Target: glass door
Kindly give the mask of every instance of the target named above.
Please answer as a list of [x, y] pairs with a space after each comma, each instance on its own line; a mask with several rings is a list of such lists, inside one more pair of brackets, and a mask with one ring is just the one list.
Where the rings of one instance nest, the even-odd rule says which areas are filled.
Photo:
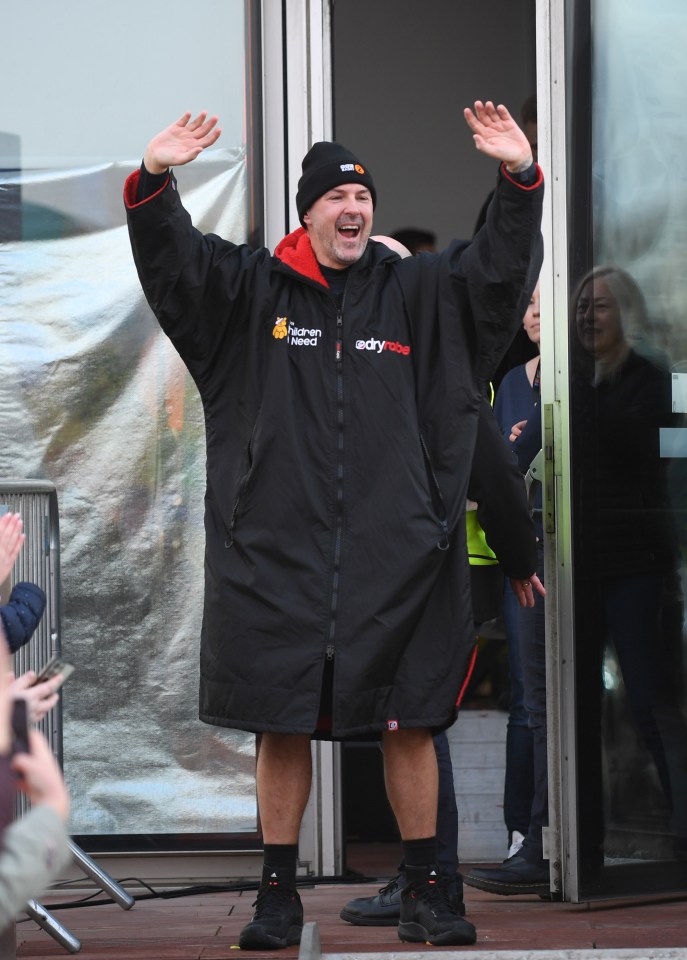
[[567, 0], [565, 18], [568, 203], [568, 354], [572, 571], [575, 786], [571, 808], [576, 826], [571, 856], [576, 859], [578, 899], [687, 889], [687, 739], [684, 602], [687, 573], [687, 274], [684, 266], [687, 249], [687, 98], [687, 6], [679, 0]]

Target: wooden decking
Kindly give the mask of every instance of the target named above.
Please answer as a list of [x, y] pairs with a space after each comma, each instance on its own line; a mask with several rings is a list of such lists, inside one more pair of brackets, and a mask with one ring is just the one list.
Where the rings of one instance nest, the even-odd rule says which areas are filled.
[[[466, 887], [467, 914], [479, 933], [475, 947], [423, 949], [439, 955], [458, 950], [462, 953], [487, 951], [497, 960], [501, 951], [517, 951], [518, 956], [531, 958], [533, 951], [604, 950], [632, 950], [635, 957], [645, 957], [660, 948], [687, 948], [687, 902], [677, 899], [607, 903], [592, 906], [545, 902], [530, 896], [501, 898]], [[62, 909], [54, 914], [83, 944], [77, 956], [83, 960], [218, 960], [238, 955], [238, 933], [252, 914], [253, 891], [221, 892], [138, 900], [129, 912], [113, 904]], [[342, 905], [351, 897], [375, 894], [379, 884], [337, 884], [302, 888], [301, 893], [307, 921], [317, 921], [323, 955], [337, 954], [352, 958], [378, 953], [400, 956], [418, 952], [418, 945], [401, 944], [394, 928], [366, 928], [350, 926], [338, 917]], [[17, 925], [17, 957], [26, 960], [70, 956], [54, 939], [30, 921]], [[273, 953], [251, 952], [248, 957], [294, 959], [300, 950], [295, 947]], [[661, 954], [665, 957], [687, 956], [686, 950]], [[46, 897], [45, 906], [50, 907], [51, 899]]]

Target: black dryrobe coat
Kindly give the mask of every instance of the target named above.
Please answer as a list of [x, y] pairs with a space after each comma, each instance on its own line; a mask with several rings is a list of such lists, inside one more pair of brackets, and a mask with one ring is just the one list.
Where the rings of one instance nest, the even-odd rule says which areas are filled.
[[[273, 255], [196, 231], [182, 205], [173, 175], [155, 195], [136, 203], [138, 172], [128, 178], [125, 194], [133, 253], [146, 299], [192, 375], [203, 401], [207, 443], [205, 598], [201, 637], [200, 718], [207, 723], [248, 730], [356, 738], [409, 727], [444, 727], [451, 723], [474, 643], [464, 515], [480, 392], [519, 326], [541, 266], [542, 175], [531, 187], [519, 186], [501, 172], [486, 226], [469, 245], [454, 241], [444, 252], [403, 259], [372, 240], [361, 259], [350, 268], [340, 311], [317, 265], [306, 233], [301, 228], [285, 238]], [[331, 730], [315, 734], [326, 660], [333, 665]]]

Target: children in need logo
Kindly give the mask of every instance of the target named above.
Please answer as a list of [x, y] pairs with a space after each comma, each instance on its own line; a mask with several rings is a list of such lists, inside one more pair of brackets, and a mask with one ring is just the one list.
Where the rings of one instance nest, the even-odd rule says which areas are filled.
[[288, 322], [288, 317], [277, 317], [272, 332], [273, 337], [278, 340], [286, 340], [290, 345], [299, 346], [316, 346], [322, 335], [321, 329], [299, 328]]
[[[289, 322], [287, 317], [277, 317], [272, 330], [272, 336], [278, 340], [284, 340], [292, 346], [317, 346], [322, 336], [322, 330], [317, 328], [300, 328]], [[378, 354], [389, 352], [407, 356], [411, 353], [411, 346], [402, 344], [398, 341], [382, 340], [371, 338], [366, 340], [358, 339], [355, 343], [355, 349], [362, 351], [371, 351]]]

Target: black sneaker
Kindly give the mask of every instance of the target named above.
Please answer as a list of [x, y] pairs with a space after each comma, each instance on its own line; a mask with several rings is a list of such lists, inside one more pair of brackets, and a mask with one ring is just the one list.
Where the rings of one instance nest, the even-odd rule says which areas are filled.
[[397, 933], [401, 940], [411, 942], [424, 942], [439, 946], [448, 945], [470, 945], [476, 943], [476, 931], [474, 925], [461, 917], [449, 892], [446, 881], [432, 874], [427, 881], [410, 883], [402, 890], [400, 920]]
[[294, 885], [281, 883], [273, 873], [268, 882], [261, 884], [256, 900], [253, 905], [257, 908], [251, 920], [242, 930], [239, 937], [239, 948], [246, 950], [272, 950], [300, 944], [303, 925], [303, 911], [301, 901]]

